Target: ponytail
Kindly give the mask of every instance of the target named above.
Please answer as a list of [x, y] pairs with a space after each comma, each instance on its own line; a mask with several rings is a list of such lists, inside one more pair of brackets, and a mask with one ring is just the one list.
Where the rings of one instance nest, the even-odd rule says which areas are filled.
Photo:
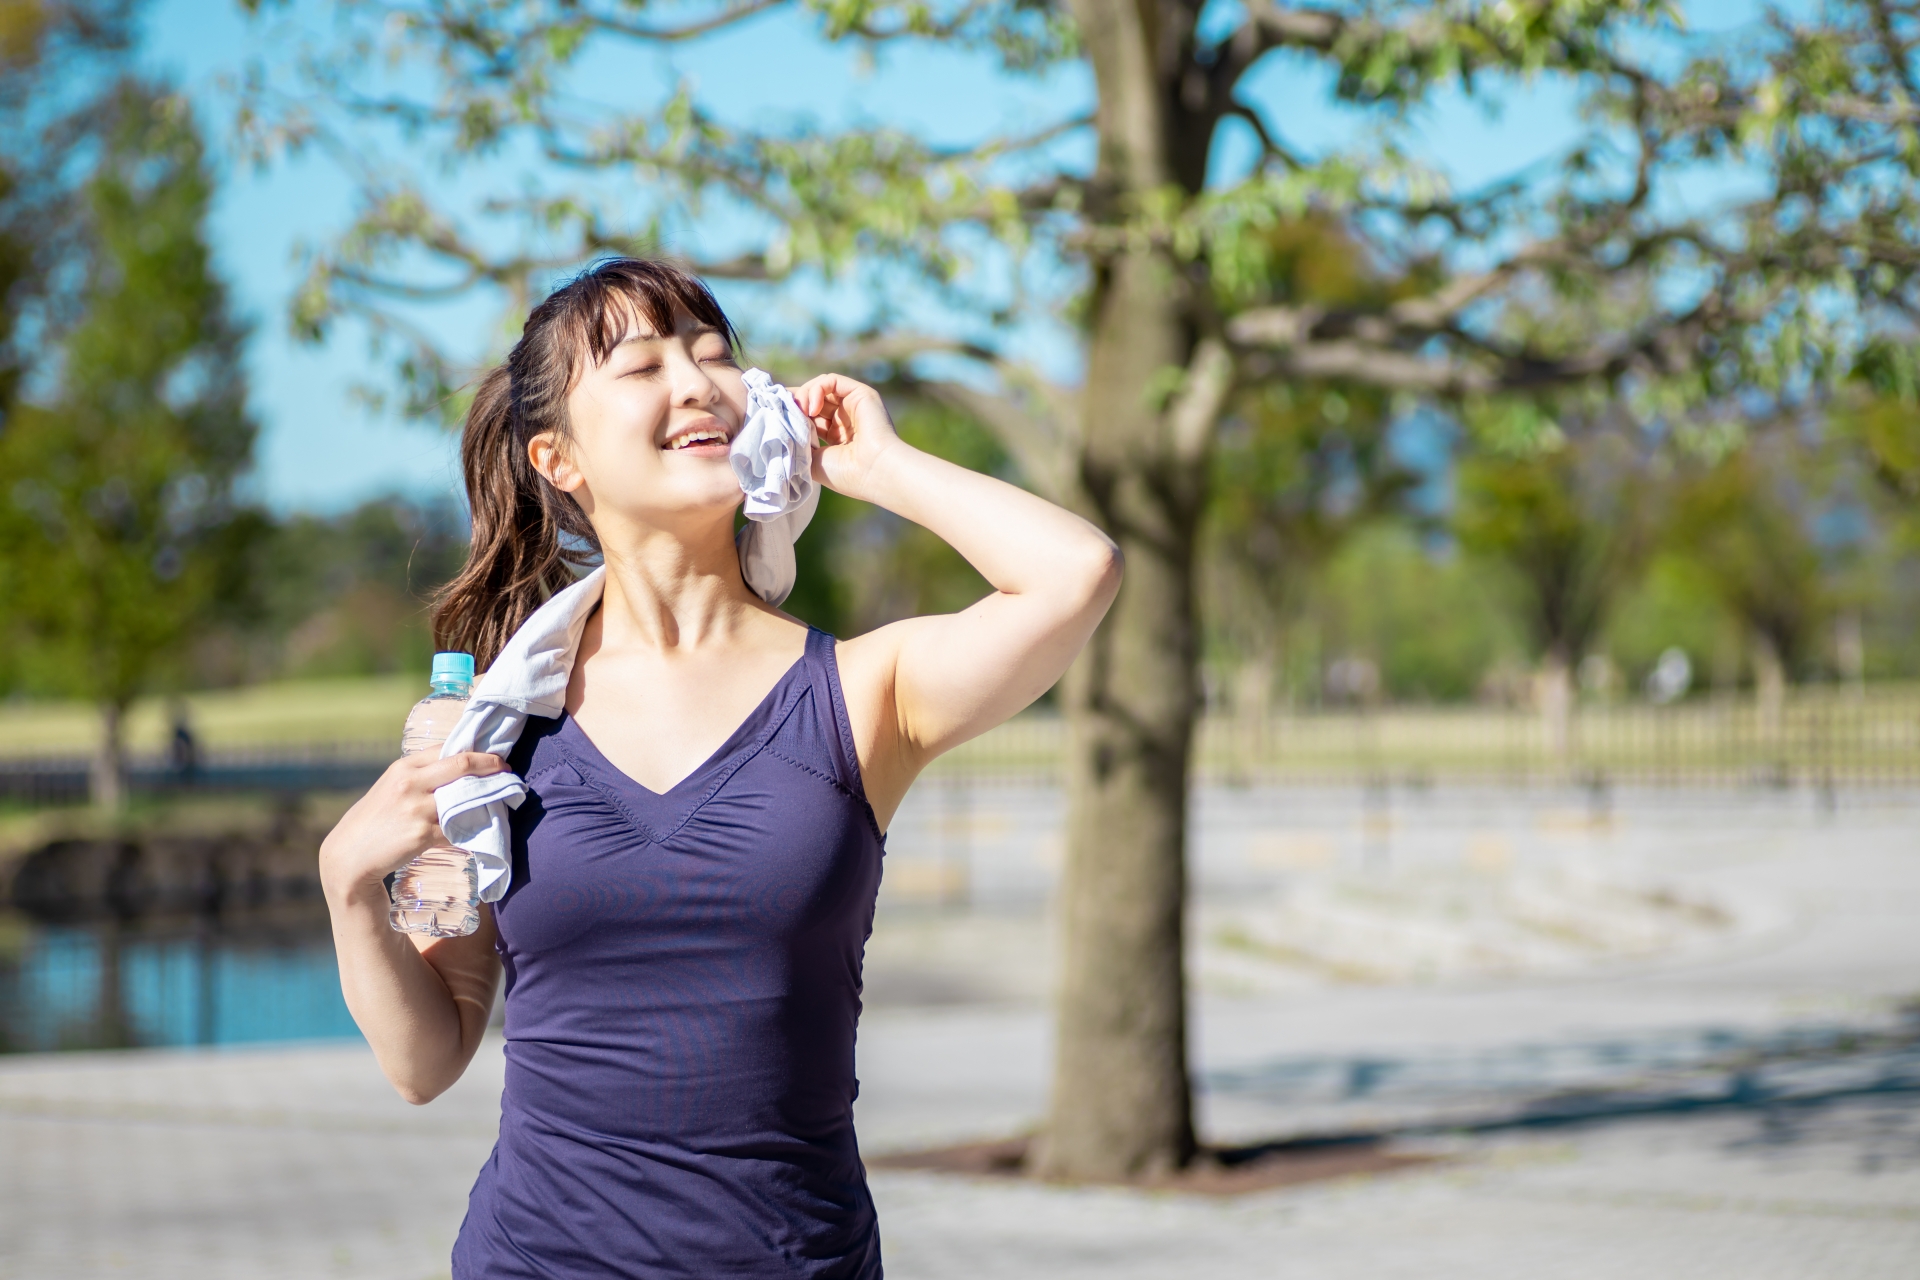
[[[485, 374], [469, 409], [462, 434], [461, 457], [471, 515], [471, 548], [465, 567], [438, 595], [433, 618], [436, 648], [472, 653], [478, 669], [485, 671], [514, 632], [546, 599], [575, 580], [574, 567], [585, 565], [599, 545], [577, 504], [535, 472], [524, 449], [515, 440], [510, 366], [502, 365]], [[586, 549], [568, 548], [566, 534], [572, 534]]]
[[477, 669], [486, 670], [518, 628], [553, 594], [571, 584], [601, 554], [598, 536], [573, 496], [554, 488], [530, 463], [526, 447], [537, 434], [551, 433], [564, 444], [569, 435], [565, 400], [589, 360], [602, 364], [634, 322], [644, 321], [657, 333], [671, 333], [681, 312], [719, 330], [737, 347], [734, 331], [709, 291], [693, 276], [667, 263], [620, 257], [597, 264], [535, 306], [507, 361], [483, 375], [464, 422], [460, 457], [472, 521], [470, 556], [460, 573], [438, 593], [432, 617], [436, 648], [473, 653]]

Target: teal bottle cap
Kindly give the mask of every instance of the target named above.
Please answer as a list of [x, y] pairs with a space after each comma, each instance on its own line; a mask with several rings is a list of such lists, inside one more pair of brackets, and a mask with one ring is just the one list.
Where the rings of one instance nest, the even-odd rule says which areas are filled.
[[475, 663], [473, 655], [463, 652], [443, 652], [433, 655], [430, 680], [433, 684], [454, 681], [471, 684], [474, 678]]

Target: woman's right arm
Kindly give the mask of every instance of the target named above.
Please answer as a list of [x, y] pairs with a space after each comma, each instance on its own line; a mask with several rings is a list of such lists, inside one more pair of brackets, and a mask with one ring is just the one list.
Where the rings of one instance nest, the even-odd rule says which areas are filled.
[[460, 776], [493, 774], [507, 767], [497, 755], [468, 753], [448, 758], [404, 757], [394, 763], [325, 838], [319, 855], [321, 881], [331, 918], [343, 994], [352, 1016], [373, 1049], [385, 1075], [407, 1102], [418, 1105], [431, 1101], [459, 1078], [475, 1053], [486, 1027], [500, 973], [491, 910], [482, 906], [480, 929], [465, 937], [417, 940], [390, 927], [384, 878], [421, 851], [441, 841], [433, 791]]

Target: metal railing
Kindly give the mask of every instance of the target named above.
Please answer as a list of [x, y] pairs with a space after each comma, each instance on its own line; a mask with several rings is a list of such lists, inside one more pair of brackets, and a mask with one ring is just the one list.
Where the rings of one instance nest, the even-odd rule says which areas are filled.
[[[1920, 783], [1920, 685], [1880, 685], [1859, 689], [1812, 687], [1792, 689], [1778, 706], [1764, 707], [1751, 696], [1699, 698], [1668, 706], [1628, 703], [1582, 705], [1573, 711], [1562, 748], [1542, 713], [1525, 707], [1451, 706], [1279, 710], [1262, 716], [1209, 715], [1200, 724], [1195, 753], [1196, 774], [1203, 783], [1246, 784], [1368, 782], [1528, 785], [1594, 784], [1722, 786], [1852, 786]], [[236, 748], [205, 753], [193, 769], [181, 770], [158, 758], [134, 760], [131, 780], [135, 792], [162, 793], [356, 791], [370, 784], [395, 756], [390, 743], [361, 741], [304, 746]], [[1038, 710], [1021, 716], [939, 759], [930, 772], [982, 784], [1056, 785], [1064, 781], [1068, 734], [1061, 717]], [[34, 805], [80, 802], [87, 795], [87, 761], [79, 756], [0, 760], [0, 801]]]
[[[128, 782], [134, 794], [304, 793], [322, 791], [359, 791], [370, 785], [397, 755], [392, 745], [359, 741], [288, 746], [254, 746], [203, 753], [185, 768], [162, 757], [138, 756], [129, 759]], [[45, 806], [85, 802], [89, 793], [89, 759], [82, 755], [0, 758], [0, 803]]]
[[[1816, 687], [1790, 690], [1781, 704], [1767, 708], [1751, 696], [1704, 698], [1666, 706], [1632, 703], [1583, 705], [1568, 717], [1563, 746], [1543, 713], [1526, 707], [1450, 706], [1279, 710], [1262, 716], [1211, 715], [1201, 721], [1193, 759], [1199, 781], [1232, 785], [1372, 781], [1422, 784], [1467, 782], [1508, 785], [1621, 784], [1708, 786], [1848, 786], [1920, 784], [1920, 686], [1889, 685], [1855, 689]], [[958, 749], [932, 766], [935, 773], [963, 773], [981, 782], [1055, 783], [1063, 779], [1067, 730], [1061, 718], [1031, 713]]]

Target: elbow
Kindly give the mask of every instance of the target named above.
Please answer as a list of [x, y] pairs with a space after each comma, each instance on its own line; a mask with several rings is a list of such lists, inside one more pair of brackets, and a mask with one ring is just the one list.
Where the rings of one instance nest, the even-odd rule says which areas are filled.
[[1087, 605], [1103, 615], [1117, 594], [1124, 575], [1124, 556], [1119, 546], [1103, 533], [1096, 531], [1084, 556], [1084, 562], [1077, 576]]
[[1094, 588], [1103, 600], [1110, 601], [1118, 591], [1124, 574], [1125, 562], [1124, 554], [1118, 544], [1103, 533], [1098, 536], [1098, 544], [1091, 558], [1091, 577]]
[[424, 1106], [433, 1101], [443, 1092], [445, 1088], [422, 1088], [407, 1084], [396, 1084], [395, 1088], [402, 1100], [411, 1106], [419, 1107]]
[[389, 1074], [389, 1081], [402, 1100], [411, 1106], [420, 1107], [431, 1103], [449, 1088], [453, 1080], [406, 1079]]

